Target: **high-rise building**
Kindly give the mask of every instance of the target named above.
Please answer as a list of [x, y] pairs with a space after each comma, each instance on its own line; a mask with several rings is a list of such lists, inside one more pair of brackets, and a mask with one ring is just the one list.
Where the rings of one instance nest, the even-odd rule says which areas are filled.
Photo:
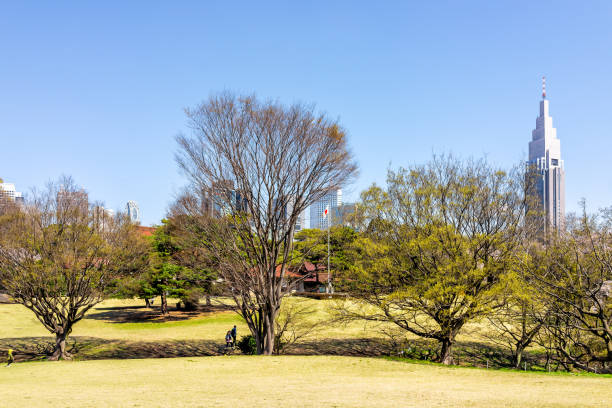
[[9, 200], [15, 202], [19, 202], [23, 201], [23, 197], [21, 192], [17, 192], [14, 183], [8, 183], [0, 182], [0, 201]]
[[224, 181], [215, 183], [209, 188], [205, 188], [201, 190], [201, 207], [202, 212], [207, 214], [212, 217], [222, 217], [239, 212], [246, 212], [248, 209], [248, 201], [246, 197], [234, 188], [234, 184], [230, 179]]
[[96, 227], [103, 231], [106, 230], [109, 225], [112, 225], [112, 221], [114, 217], [115, 212], [111, 209], [105, 208], [102, 206], [95, 206], [93, 209], [93, 222]]
[[128, 201], [126, 206], [127, 210], [127, 214], [131, 222], [136, 223], [140, 223], [140, 212], [138, 204], [134, 201]]
[[334, 208], [332, 212], [332, 225], [341, 225], [350, 227], [356, 230], [356, 226], [352, 219], [355, 213], [356, 209], [356, 203], [344, 203]]
[[[273, 201], [273, 205], [275, 209], [279, 214], [284, 223], [287, 221], [293, 211], [294, 206], [295, 202], [292, 198], [287, 201], [289, 202], [284, 205], [279, 202], [275, 199]], [[297, 217], [294, 226], [294, 232], [296, 233], [306, 228], [305, 225], [305, 213], [303, 210]]]
[[296, 233], [306, 228], [305, 224], [306, 222], [305, 216], [305, 212], [303, 210], [298, 216], [295, 226], [295, 231]]
[[[332, 215], [332, 211], [334, 208], [342, 205], [342, 190], [339, 189], [324, 196], [310, 206], [310, 228], [326, 229], [330, 226], [334, 225], [334, 221]], [[325, 209], [329, 210], [327, 216], [325, 216]]]
[[565, 209], [565, 180], [564, 163], [561, 157], [560, 141], [557, 137], [556, 130], [553, 126], [552, 118], [549, 114], [549, 102], [546, 98], [546, 87], [545, 78], [543, 78], [543, 89], [539, 115], [536, 121], [536, 127], [532, 132], [532, 140], [529, 144], [529, 158], [528, 165], [536, 174], [536, 188], [542, 211], [545, 217], [544, 222], [546, 232], [563, 228]]

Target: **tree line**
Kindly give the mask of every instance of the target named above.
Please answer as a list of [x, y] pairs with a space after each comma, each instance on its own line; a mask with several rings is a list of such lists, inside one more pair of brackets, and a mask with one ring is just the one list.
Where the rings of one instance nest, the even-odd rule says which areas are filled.
[[[279, 332], [286, 332], [287, 324], [278, 324], [283, 298], [292, 293], [302, 278], [288, 271], [306, 262], [327, 263], [326, 231], [294, 231], [299, 215], [310, 205], [332, 191], [353, 181], [358, 168], [341, 125], [308, 105], [289, 105], [226, 92], [214, 96], [186, 113], [191, 133], [178, 136], [176, 160], [189, 182], [151, 238], [143, 238], [122, 214], [102, 223], [96, 206], [83, 203], [78, 187], [64, 181], [33, 197], [22, 209], [3, 207], [0, 222], [0, 284], [15, 300], [32, 310], [57, 341], [53, 358], [67, 358], [64, 341], [74, 325], [104, 296], [161, 297], [161, 313], [167, 313], [167, 297], [179, 297], [184, 308], [196, 307], [201, 298], [221, 294], [232, 298], [235, 308], [248, 325], [259, 354], [272, 354], [280, 347]], [[584, 204], [580, 215], [568, 217], [564, 230], [548, 231], [536, 194], [537, 175], [523, 164], [507, 170], [481, 160], [463, 160], [449, 155], [435, 156], [424, 164], [389, 170], [385, 187], [374, 185], [362, 193], [349, 228], [338, 226], [330, 229], [332, 284], [348, 297], [335, 303], [334, 318], [340, 322], [359, 320], [391, 323], [400, 330], [439, 343], [436, 361], [453, 365], [456, 339], [470, 322], [487, 321], [494, 331], [491, 340], [510, 350], [515, 367], [520, 365], [526, 348], [538, 343], [544, 350], [551, 366], [602, 373], [611, 373], [612, 343], [610, 296], [612, 289], [612, 210], [589, 215]]]

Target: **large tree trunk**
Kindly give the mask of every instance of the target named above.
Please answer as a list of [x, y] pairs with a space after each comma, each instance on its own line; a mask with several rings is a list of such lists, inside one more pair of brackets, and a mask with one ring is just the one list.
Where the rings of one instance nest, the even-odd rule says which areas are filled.
[[522, 347], [518, 346], [513, 356], [513, 364], [514, 368], [519, 369], [522, 361], [523, 352], [524, 350]]
[[66, 350], [66, 342], [67, 334], [64, 332], [60, 333], [56, 333], [56, 339], [55, 346], [54, 350], [52, 354], [49, 358], [49, 360], [56, 361], [62, 359], [67, 360], [71, 360], [71, 355]]
[[266, 327], [264, 327], [265, 333], [265, 337], [263, 355], [272, 355], [274, 351], [275, 337], [274, 323], [269, 316], [266, 320]]
[[450, 365], [454, 364], [454, 360], [452, 354], [453, 339], [444, 339], [442, 340], [441, 341], [441, 349], [439, 358], [439, 362], [446, 365]]
[[252, 333], [256, 341], [257, 349], [257, 354], [262, 355], [271, 355], [274, 353], [275, 339], [275, 331], [274, 322], [277, 314], [276, 312], [262, 311], [261, 310], [257, 313], [259, 314], [260, 327], [250, 327]]
[[161, 296], [161, 313], [164, 315], [168, 313], [167, 298], [166, 292], [164, 291], [162, 291]]
[[254, 337], [255, 337], [256, 345], [256, 351], [257, 355], [259, 355], [263, 354], [264, 347], [263, 346], [263, 337], [260, 333], [256, 333]]

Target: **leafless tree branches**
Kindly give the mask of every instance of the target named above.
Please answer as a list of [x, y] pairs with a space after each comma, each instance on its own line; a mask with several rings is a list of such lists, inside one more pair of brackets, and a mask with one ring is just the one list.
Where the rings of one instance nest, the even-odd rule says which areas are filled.
[[191, 191], [179, 199], [173, 211], [190, 214], [191, 230], [202, 237], [201, 243], [209, 252], [236, 301], [239, 313], [245, 318], [257, 342], [259, 353], [271, 354], [274, 346], [274, 322], [278, 314], [282, 298], [290, 288], [286, 268], [291, 256], [295, 223], [299, 215], [313, 202], [331, 191], [349, 183], [356, 174], [356, 166], [347, 145], [346, 134], [339, 124], [322, 114], [316, 114], [313, 108], [299, 104], [286, 107], [274, 102], [261, 102], [252, 96], [238, 97], [228, 92], [213, 97], [193, 110], [186, 111], [193, 133], [189, 136], [181, 135], [176, 138], [180, 148], [176, 161], [191, 180]]
[[14, 300], [32, 310], [44, 327], [56, 336], [56, 346], [51, 359], [70, 358], [65, 348], [65, 341], [75, 324], [84, 317], [86, 312], [103, 299], [105, 289], [111, 280], [122, 274], [128, 274], [147, 265], [146, 247], [141, 241], [126, 217], [119, 216], [102, 220], [98, 206], [90, 205], [86, 193], [75, 186], [71, 179], [65, 178], [58, 183], [51, 183], [43, 192], [34, 192], [32, 199], [23, 206], [2, 216], [0, 232], [0, 281]]

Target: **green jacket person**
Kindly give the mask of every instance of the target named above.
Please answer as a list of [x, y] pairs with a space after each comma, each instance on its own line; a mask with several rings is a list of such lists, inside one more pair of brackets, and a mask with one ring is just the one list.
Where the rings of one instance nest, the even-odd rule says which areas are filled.
[[14, 362], [13, 349], [10, 349], [9, 347], [8, 352], [7, 367], [11, 365]]

